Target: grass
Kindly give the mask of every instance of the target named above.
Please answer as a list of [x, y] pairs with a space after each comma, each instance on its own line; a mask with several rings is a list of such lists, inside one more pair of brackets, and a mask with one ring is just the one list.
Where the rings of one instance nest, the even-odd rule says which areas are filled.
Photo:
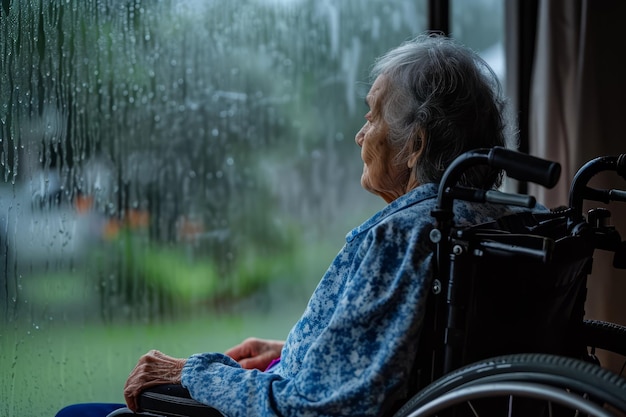
[[279, 311], [239, 316], [221, 315], [182, 321], [147, 325], [76, 325], [65, 323], [49, 323], [45, 325], [29, 326], [20, 325], [0, 327], [0, 415], [4, 417], [43, 416], [52, 416], [65, 405], [80, 402], [123, 402], [122, 389], [126, 378], [140, 356], [154, 347], [175, 357], [186, 357], [196, 352], [215, 351], [221, 352], [250, 336], [273, 338], [284, 338], [300, 313], [294, 308], [291, 312]]

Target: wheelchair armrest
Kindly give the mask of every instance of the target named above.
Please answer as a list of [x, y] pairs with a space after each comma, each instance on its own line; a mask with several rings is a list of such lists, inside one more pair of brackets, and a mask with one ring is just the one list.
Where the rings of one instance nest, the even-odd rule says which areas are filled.
[[475, 238], [478, 238], [474, 248], [474, 254], [483, 257], [495, 256], [500, 258], [513, 257], [523, 258], [532, 261], [545, 263], [551, 259], [554, 242], [552, 239], [536, 235], [516, 234], [484, 233], [477, 233]]
[[175, 385], [161, 385], [145, 390], [141, 395], [138, 401], [138, 405], [141, 412], [147, 415], [156, 415], [166, 417], [224, 417], [219, 411], [213, 408], [192, 399], [188, 391], [181, 385]]
[[507, 193], [494, 190], [487, 190], [477, 189], [459, 186], [449, 188], [448, 193], [450, 198], [482, 203], [486, 202], [511, 205], [528, 208], [533, 208], [536, 204], [536, 199], [532, 196], [513, 193]]

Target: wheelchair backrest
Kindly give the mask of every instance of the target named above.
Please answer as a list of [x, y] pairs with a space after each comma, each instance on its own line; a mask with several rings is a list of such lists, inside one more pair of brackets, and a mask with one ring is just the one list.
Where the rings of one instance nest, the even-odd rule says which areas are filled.
[[447, 271], [432, 287], [441, 289], [429, 294], [424, 323], [413, 372], [412, 390], [419, 390], [444, 374], [474, 361], [500, 355], [525, 352], [550, 353], [576, 357], [583, 356], [585, 347], [580, 344], [576, 336], [583, 321], [587, 276], [591, 270], [594, 247], [592, 234], [586, 224], [573, 226], [567, 213], [537, 213], [523, 212], [504, 217], [493, 222], [462, 229], [451, 229], [448, 245], [449, 253], [438, 258], [448, 265], [437, 265], [438, 271]]
[[[449, 320], [450, 325], [465, 328], [464, 340], [458, 342], [460, 347], [448, 355], [448, 360], [455, 361], [447, 366], [454, 367], [470, 362], [503, 354], [527, 352], [538, 352], [580, 357], [584, 346], [578, 346], [576, 337], [583, 322], [587, 275], [591, 272], [592, 257], [594, 249], [592, 236], [584, 225], [572, 232], [568, 217], [562, 213], [536, 214], [526, 212], [508, 216], [490, 224], [476, 226], [456, 233], [452, 241], [450, 279], [457, 283], [464, 281], [458, 288], [450, 287], [448, 297], [457, 297], [455, 301], [465, 312], [464, 317], [456, 323]], [[447, 349], [456, 349], [453, 343]]]

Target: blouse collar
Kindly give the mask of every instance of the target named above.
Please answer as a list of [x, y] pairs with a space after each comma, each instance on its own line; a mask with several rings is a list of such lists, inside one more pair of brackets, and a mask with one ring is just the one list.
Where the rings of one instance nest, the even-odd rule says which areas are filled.
[[348, 242], [352, 241], [355, 237], [362, 233], [367, 231], [386, 218], [408, 207], [416, 204], [428, 199], [436, 198], [438, 190], [438, 184], [429, 183], [417, 187], [393, 201], [371, 217], [362, 224], [351, 231], [346, 235], [346, 239]]

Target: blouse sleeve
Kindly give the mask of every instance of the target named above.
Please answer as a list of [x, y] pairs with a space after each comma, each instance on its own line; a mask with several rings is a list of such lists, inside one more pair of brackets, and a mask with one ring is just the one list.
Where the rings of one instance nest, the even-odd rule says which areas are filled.
[[276, 374], [245, 370], [228, 357], [215, 353], [195, 355], [189, 358], [183, 372], [182, 381], [195, 399], [216, 408], [228, 416], [264, 415], [303, 416], [379, 415], [404, 388], [413, 361], [422, 320], [426, 294], [430, 284], [432, 251], [428, 243], [428, 228], [389, 221], [379, 224], [368, 231], [354, 258], [331, 320], [304, 355], [299, 372], [291, 379]]

